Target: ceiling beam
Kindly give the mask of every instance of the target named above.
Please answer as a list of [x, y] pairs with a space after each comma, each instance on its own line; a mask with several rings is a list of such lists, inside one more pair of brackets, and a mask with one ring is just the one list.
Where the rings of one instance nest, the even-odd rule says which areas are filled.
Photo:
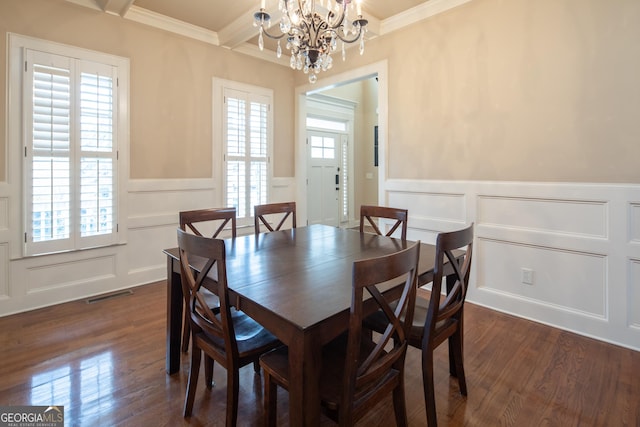
[[101, 4], [102, 9], [106, 12], [124, 17], [132, 5], [135, 0], [98, 0]]
[[172, 18], [148, 10], [137, 6], [133, 5], [129, 10], [125, 17], [126, 19], [177, 34], [217, 46], [220, 46], [218, 36], [216, 32]]
[[[249, 10], [219, 31], [218, 30], [219, 45], [232, 49], [236, 48], [257, 35], [258, 33], [258, 28], [253, 26], [253, 14], [258, 10], [255, 8]], [[273, 27], [278, 25], [282, 14], [278, 11], [275, 11], [271, 16], [271, 22]]]

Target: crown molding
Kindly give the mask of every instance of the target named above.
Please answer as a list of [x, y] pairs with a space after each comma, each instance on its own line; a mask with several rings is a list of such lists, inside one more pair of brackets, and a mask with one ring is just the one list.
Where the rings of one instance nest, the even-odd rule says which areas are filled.
[[220, 46], [218, 35], [216, 32], [172, 18], [148, 10], [137, 6], [132, 6], [123, 18], [177, 34], [217, 46]]
[[66, 0], [67, 2], [72, 3], [89, 8], [95, 10], [100, 11], [104, 11], [104, 9], [94, 0]]
[[444, 12], [473, 0], [429, 0], [429, 1], [386, 19], [381, 22], [380, 35], [384, 35], [433, 16]]

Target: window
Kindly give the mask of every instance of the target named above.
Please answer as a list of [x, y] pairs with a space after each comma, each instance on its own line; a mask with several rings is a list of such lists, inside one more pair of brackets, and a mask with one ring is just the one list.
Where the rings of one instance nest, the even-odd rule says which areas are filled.
[[311, 135], [310, 141], [311, 149], [311, 157], [321, 159], [333, 159], [336, 157], [335, 150], [335, 138], [331, 137], [325, 137], [318, 135]]
[[24, 163], [23, 190], [25, 255], [32, 255], [110, 245], [118, 242], [119, 194], [118, 163], [120, 124], [128, 122], [119, 115], [119, 97], [126, 96], [126, 84], [120, 85], [123, 76], [128, 76], [128, 62], [110, 56], [12, 35], [13, 44], [12, 58], [21, 57], [24, 65], [20, 83], [15, 76], [11, 76], [11, 85], [21, 86], [22, 134]]
[[224, 163], [224, 204], [228, 207], [236, 207], [238, 219], [249, 218], [253, 216], [253, 209], [255, 205], [267, 203], [271, 175], [269, 162], [271, 149], [272, 118], [271, 107], [271, 95], [258, 88], [240, 87], [227, 81], [225, 86], [222, 90], [223, 118], [222, 116]]
[[308, 116], [306, 120], [306, 124], [307, 128], [317, 128], [326, 130], [330, 130], [342, 132], [347, 132], [347, 122], [340, 120], [335, 120], [327, 118]]

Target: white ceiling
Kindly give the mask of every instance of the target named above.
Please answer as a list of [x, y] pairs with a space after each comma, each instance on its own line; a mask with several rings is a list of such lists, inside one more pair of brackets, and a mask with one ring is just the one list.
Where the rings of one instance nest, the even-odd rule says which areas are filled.
[[[257, 30], [253, 25], [253, 13], [259, 9], [261, 0], [66, 0], [72, 3], [120, 16], [124, 18], [194, 38], [215, 45], [220, 46], [276, 62], [288, 63], [288, 58], [283, 58], [279, 62], [275, 57], [275, 43], [265, 43], [265, 52], [260, 52], [257, 46]], [[369, 21], [367, 39], [374, 38], [472, 0], [362, 0], [363, 17]], [[266, 10], [273, 15], [277, 12], [277, 0], [266, 0]]]

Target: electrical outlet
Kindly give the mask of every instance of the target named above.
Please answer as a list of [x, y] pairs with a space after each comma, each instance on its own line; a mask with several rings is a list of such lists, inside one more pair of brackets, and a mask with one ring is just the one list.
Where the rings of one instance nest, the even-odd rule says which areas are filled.
[[532, 285], [533, 285], [533, 275], [534, 273], [532, 269], [526, 268], [522, 268], [521, 271], [521, 276], [522, 276], [521, 280], [523, 284]]

